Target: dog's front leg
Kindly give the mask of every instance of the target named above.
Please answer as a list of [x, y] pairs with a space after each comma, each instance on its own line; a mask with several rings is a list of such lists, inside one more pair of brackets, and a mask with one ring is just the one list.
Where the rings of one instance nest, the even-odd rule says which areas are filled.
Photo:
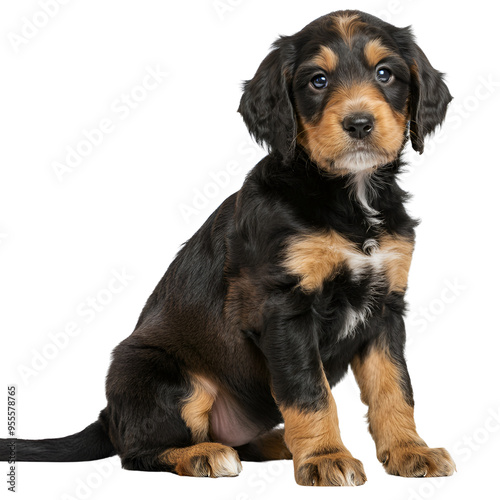
[[404, 358], [404, 346], [405, 330], [402, 315], [395, 313], [388, 313], [385, 319], [384, 329], [379, 337], [352, 361], [352, 368], [361, 390], [362, 401], [369, 406], [368, 414], [369, 428], [377, 447], [377, 456], [389, 474], [410, 477], [423, 477], [448, 476], [454, 473], [455, 463], [444, 448], [429, 448], [417, 432], [414, 420], [414, 405], [411, 384]]
[[330, 486], [362, 485], [366, 480], [362, 463], [351, 455], [341, 440], [336, 405], [324, 372], [320, 356], [313, 318], [306, 315], [300, 317], [275, 319], [268, 326], [263, 336], [261, 345], [267, 360], [271, 376], [272, 391], [284, 418], [285, 426], [285, 442], [292, 454], [296, 481], [299, 485]]

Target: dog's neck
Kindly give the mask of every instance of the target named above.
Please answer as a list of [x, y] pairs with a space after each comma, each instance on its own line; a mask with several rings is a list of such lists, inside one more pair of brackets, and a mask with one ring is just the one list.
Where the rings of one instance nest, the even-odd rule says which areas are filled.
[[416, 224], [406, 213], [403, 205], [408, 195], [397, 184], [397, 178], [403, 164], [400, 155], [391, 163], [372, 169], [368, 169], [357, 172], [337, 174], [325, 171], [317, 166], [303, 150], [298, 150], [293, 158], [286, 161], [280, 156], [272, 154], [256, 168], [255, 175], [260, 184], [264, 184], [278, 196], [286, 198], [293, 206], [293, 210], [302, 216], [305, 222], [320, 227], [332, 227], [345, 233], [351, 234], [355, 240], [362, 240], [386, 232], [393, 232], [396, 227], [408, 228], [410, 233]]
[[383, 222], [382, 215], [379, 210], [374, 208], [374, 202], [376, 202], [379, 195], [377, 187], [377, 180], [376, 171], [373, 169], [367, 169], [349, 175], [349, 179], [346, 187], [350, 190], [350, 194], [355, 200], [364, 213], [368, 222], [372, 226], [380, 226]]

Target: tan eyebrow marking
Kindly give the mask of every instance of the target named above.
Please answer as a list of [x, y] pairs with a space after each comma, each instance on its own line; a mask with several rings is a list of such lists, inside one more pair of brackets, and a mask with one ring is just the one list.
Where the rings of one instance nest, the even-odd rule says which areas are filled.
[[383, 45], [380, 39], [375, 39], [369, 41], [365, 46], [364, 53], [366, 60], [370, 66], [374, 67], [383, 59], [391, 55], [396, 55], [393, 51]]
[[312, 60], [313, 63], [322, 68], [328, 72], [333, 72], [338, 64], [338, 56], [330, 47], [322, 46], [319, 52]]

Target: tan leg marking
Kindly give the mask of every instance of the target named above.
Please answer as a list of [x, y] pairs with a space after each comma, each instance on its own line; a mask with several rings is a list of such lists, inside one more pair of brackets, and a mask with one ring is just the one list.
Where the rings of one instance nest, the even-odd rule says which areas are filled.
[[199, 375], [192, 375], [191, 379], [192, 387], [192, 392], [183, 402], [181, 413], [182, 418], [191, 431], [194, 443], [201, 443], [209, 440], [209, 419], [211, 410], [217, 394], [217, 387], [205, 378]]
[[308, 235], [300, 235], [290, 239], [284, 263], [285, 268], [292, 274], [300, 277], [300, 281], [299, 285], [304, 291], [309, 292], [321, 289], [324, 281], [329, 278], [333, 278], [345, 259], [346, 254], [355, 251], [354, 245], [341, 235], [333, 231], [325, 232]]
[[386, 256], [385, 263], [385, 270], [389, 285], [389, 292], [393, 291], [403, 293], [406, 291], [410, 266], [414, 247], [414, 242], [400, 237], [385, 235], [380, 239], [380, 250]]
[[324, 486], [351, 486], [363, 484], [366, 480], [362, 463], [354, 458], [346, 448], [341, 440], [336, 405], [325, 377], [324, 381], [328, 389], [324, 408], [314, 411], [306, 411], [292, 407], [280, 407], [285, 423], [285, 442], [293, 457], [296, 482], [301, 485]]
[[225, 477], [236, 476], [241, 472], [242, 468], [237, 452], [233, 448], [217, 443], [208, 443], [201, 443], [185, 448], [171, 448], [162, 453], [159, 458], [168, 466], [173, 468], [177, 474], [183, 476], [206, 477]]
[[367, 355], [362, 359], [357, 355], [352, 362], [353, 371], [361, 390], [361, 400], [369, 406], [368, 415], [369, 429], [375, 441], [378, 459], [383, 463], [387, 472], [391, 474], [409, 477], [432, 476], [444, 476], [451, 475], [455, 469], [455, 465], [447, 451], [441, 448], [435, 449], [428, 448], [426, 444], [417, 433], [415, 424], [413, 407], [406, 402], [400, 385], [401, 378], [397, 366], [387, 353], [381, 348], [373, 347]]
[[306, 235], [300, 235], [290, 238], [283, 263], [288, 272], [300, 278], [299, 285], [306, 293], [321, 290], [325, 280], [333, 279], [344, 264], [355, 272], [361, 272], [370, 267], [375, 271], [384, 273], [387, 280], [389, 291], [404, 292], [406, 289], [414, 242], [397, 236], [385, 235], [380, 238], [379, 247], [368, 256], [356, 248], [352, 242], [334, 231], [325, 231]]

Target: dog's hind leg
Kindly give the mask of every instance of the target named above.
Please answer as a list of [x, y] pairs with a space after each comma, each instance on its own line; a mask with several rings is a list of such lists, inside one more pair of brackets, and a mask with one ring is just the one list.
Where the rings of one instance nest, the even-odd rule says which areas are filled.
[[108, 405], [105, 411], [108, 434], [121, 459], [123, 468], [134, 470], [157, 471], [166, 471], [171, 470], [159, 456], [168, 449], [186, 447], [192, 444], [191, 433], [182, 418], [179, 405], [189, 392], [190, 388], [178, 361], [163, 349], [146, 344], [139, 336], [135, 334], [126, 339], [115, 348], [106, 383], [106, 391]]
[[240, 446], [236, 448], [240, 456], [241, 460], [253, 461], [257, 462], [275, 460], [292, 459], [292, 455], [285, 443], [284, 438], [284, 428], [277, 428], [261, 435], [251, 442], [245, 445]]
[[242, 468], [237, 452], [231, 447], [209, 441], [209, 415], [215, 396], [183, 367], [181, 363], [163, 349], [143, 343], [138, 335], [133, 335], [121, 343], [115, 350], [107, 381], [108, 406], [106, 410], [108, 433], [122, 461], [123, 468], [133, 470], [173, 472], [182, 475], [219, 477], [238, 475]]

